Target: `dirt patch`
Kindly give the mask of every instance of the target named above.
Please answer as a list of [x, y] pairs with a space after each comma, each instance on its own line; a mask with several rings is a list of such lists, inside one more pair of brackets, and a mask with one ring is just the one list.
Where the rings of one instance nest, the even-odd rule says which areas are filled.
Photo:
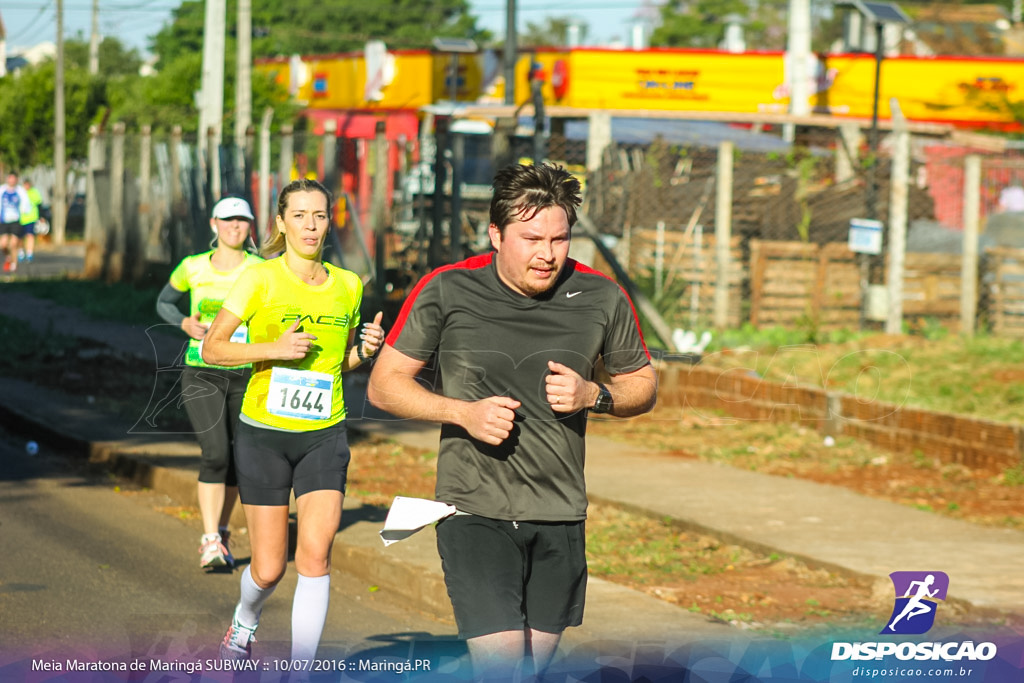
[[1024, 370], [1015, 369], [1017, 370], [1000, 370], [993, 373], [993, 380], [1004, 383], [1013, 382], [1020, 383], [1024, 378]]

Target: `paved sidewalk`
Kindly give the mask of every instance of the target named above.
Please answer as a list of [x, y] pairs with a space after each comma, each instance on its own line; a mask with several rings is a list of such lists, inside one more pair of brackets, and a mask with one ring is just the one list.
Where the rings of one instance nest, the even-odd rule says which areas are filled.
[[[1001, 609], [1024, 612], [1024, 532], [993, 529], [949, 519], [852, 493], [846, 489], [671, 457], [636, 446], [588, 437], [587, 475], [590, 497], [639, 509], [759, 550], [792, 555], [810, 563], [880, 582], [883, 590], [891, 591], [888, 573], [901, 570], [941, 570], [950, 576], [950, 599]], [[21, 382], [0, 379], [0, 417], [14, 429], [73, 446], [152, 487], [187, 502], [193, 499], [199, 450], [189, 438], [130, 432], [132, 419], [101, 419], [89, 404]], [[450, 614], [430, 529], [385, 549], [377, 534], [383, 520], [356, 506], [346, 511], [336, 550], [338, 563], [376, 584], [401, 594], [424, 610], [443, 616]], [[645, 595], [594, 579], [589, 593], [586, 625], [567, 638], [688, 636], [736, 633], [728, 628]], [[6, 292], [0, 298], [0, 314], [20, 318], [42, 329], [58, 320], [53, 328], [94, 339], [153, 360], [156, 368], [179, 351], [181, 340], [156, 330], [85, 321], [77, 313]], [[364, 402], [358, 373], [347, 385], [352, 426], [417, 446], [436, 448], [438, 431], [435, 426], [385, 419]]]

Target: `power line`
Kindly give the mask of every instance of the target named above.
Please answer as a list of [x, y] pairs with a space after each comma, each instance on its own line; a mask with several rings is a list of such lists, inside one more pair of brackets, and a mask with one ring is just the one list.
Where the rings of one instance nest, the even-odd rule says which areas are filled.
[[42, 17], [46, 10], [50, 8], [51, 2], [48, 2], [39, 8], [39, 12], [30, 20], [29, 24], [21, 29], [21, 31], [26, 32], [30, 30], [38, 21]]
[[[163, 14], [178, 9], [179, 5], [170, 4], [161, 6], [154, 6], [150, 4], [142, 5], [105, 5], [100, 9], [104, 13], [131, 14]], [[6, 4], [3, 8], [4, 12], [9, 14], [13, 12], [35, 10], [39, 5], [16, 4]], [[92, 4], [64, 6], [64, 12], [83, 13], [92, 13]]]

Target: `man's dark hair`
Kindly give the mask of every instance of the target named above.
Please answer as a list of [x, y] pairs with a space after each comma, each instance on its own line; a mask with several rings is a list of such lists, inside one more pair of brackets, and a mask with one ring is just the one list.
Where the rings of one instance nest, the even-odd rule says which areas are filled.
[[561, 166], [544, 163], [538, 166], [518, 164], [509, 166], [499, 171], [494, 178], [489, 217], [491, 223], [501, 230], [513, 221], [528, 221], [542, 209], [558, 206], [565, 210], [570, 228], [577, 221], [577, 208], [581, 202], [581, 187], [579, 181]]

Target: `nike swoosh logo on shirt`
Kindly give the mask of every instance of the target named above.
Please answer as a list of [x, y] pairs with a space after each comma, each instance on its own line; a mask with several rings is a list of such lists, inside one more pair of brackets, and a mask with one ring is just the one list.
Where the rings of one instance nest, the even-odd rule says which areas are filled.
[[575, 297], [577, 295], [582, 293], [582, 291], [578, 291], [574, 292], [567, 292], [566, 297], [569, 298]]

